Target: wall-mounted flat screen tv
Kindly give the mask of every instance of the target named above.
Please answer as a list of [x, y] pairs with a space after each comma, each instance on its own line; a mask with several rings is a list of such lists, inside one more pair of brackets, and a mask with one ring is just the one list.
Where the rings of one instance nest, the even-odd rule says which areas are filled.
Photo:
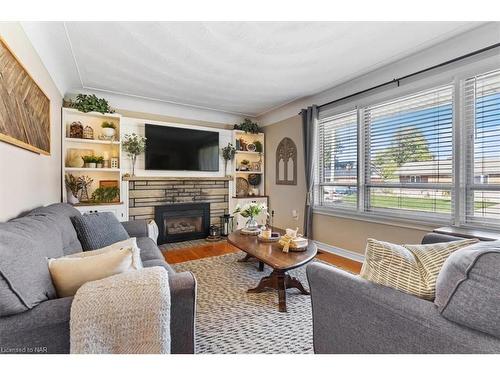
[[219, 132], [190, 129], [177, 127], [146, 124], [145, 127], [146, 144], [145, 161], [145, 170], [192, 171], [219, 171]]

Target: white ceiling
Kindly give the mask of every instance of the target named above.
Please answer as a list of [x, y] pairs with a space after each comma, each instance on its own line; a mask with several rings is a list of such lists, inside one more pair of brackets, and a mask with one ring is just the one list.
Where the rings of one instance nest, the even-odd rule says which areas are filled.
[[[65, 91], [81, 88], [99, 90], [212, 109], [231, 113], [256, 116], [294, 100], [317, 93], [422, 50], [480, 25], [476, 22], [257, 22], [98, 22], [34, 23], [22, 23], [44, 61], [51, 60], [45, 65], [59, 64], [54, 78]], [[40, 53], [40, 45], [47, 51]]]

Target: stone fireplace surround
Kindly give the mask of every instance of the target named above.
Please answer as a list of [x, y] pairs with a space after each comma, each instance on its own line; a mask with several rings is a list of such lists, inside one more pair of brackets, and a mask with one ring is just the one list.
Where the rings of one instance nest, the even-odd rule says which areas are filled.
[[229, 183], [230, 179], [226, 177], [168, 177], [146, 176], [135, 176], [133, 177], [124, 177], [124, 181], [128, 181], [128, 202], [129, 220], [148, 219], [155, 219], [155, 206], [165, 205], [173, 203], [204, 202], [210, 203], [210, 224], [219, 225], [219, 217], [228, 212], [229, 206]]

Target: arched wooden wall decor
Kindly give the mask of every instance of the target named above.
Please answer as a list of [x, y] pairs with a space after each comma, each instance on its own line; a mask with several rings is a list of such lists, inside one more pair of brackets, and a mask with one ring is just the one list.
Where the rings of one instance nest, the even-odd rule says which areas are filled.
[[276, 185], [297, 185], [297, 148], [293, 140], [285, 136], [278, 145], [276, 152]]

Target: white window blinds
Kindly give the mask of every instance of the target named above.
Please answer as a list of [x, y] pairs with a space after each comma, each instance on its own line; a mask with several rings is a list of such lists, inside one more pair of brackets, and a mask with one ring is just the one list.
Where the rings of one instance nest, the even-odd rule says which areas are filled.
[[393, 215], [422, 213], [450, 217], [452, 212], [453, 160], [453, 143], [452, 139], [453, 119], [453, 86], [447, 86], [421, 92], [414, 95], [366, 108], [364, 111], [363, 122], [365, 141], [365, 211], [381, 211]]
[[357, 181], [358, 165], [357, 160], [358, 154], [357, 149], [358, 145], [357, 114], [355, 110], [335, 116], [327, 117], [320, 120], [318, 132], [319, 140], [318, 167], [319, 165], [318, 178], [318, 187], [316, 190], [316, 204], [324, 206], [332, 206], [344, 209], [353, 210], [357, 209]]
[[466, 80], [464, 94], [464, 117], [466, 129], [466, 151], [467, 155], [466, 174], [466, 221], [487, 224], [498, 224], [500, 220], [500, 71], [496, 71], [474, 77]]

